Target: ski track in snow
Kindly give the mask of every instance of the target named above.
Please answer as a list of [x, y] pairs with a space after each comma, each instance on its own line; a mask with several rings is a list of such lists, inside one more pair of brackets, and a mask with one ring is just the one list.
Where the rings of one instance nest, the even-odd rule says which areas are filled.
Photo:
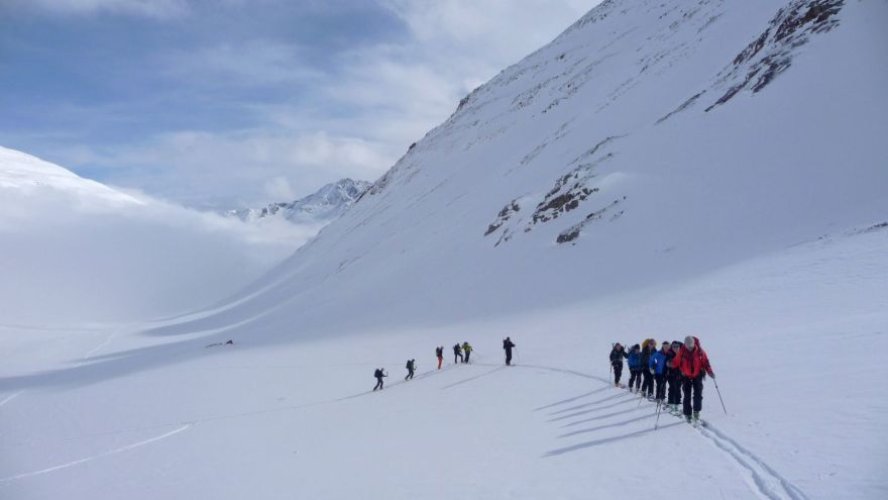
[[1, 401], [0, 402], [0, 407], [4, 406], [5, 405], [25, 392], [26, 391], [20, 391], [15, 393], [14, 393]]
[[190, 428], [192, 424], [186, 424], [174, 430], [161, 435], [108, 451], [100, 454], [80, 459], [63, 464], [35, 471], [20, 474], [3, 478], [0, 478], [0, 484], [7, 483], [12, 481], [44, 474], [64, 469], [113, 455], [121, 453], [147, 445], [167, 438], [182, 432]]
[[[707, 422], [695, 429], [716, 448], [743, 470], [746, 481], [756, 495], [764, 499], [771, 500], [807, 500], [808, 498], [801, 490], [777, 472], [763, 460], [728, 436]], [[515, 365], [515, 367], [547, 370], [599, 381], [608, 384], [605, 388], [537, 408], [535, 410], [551, 409], [561, 405], [574, 402], [582, 398], [596, 393], [603, 389], [613, 388], [610, 381], [600, 377], [572, 370], [536, 365]], [[614, 423], [567, 433], [559, 437], [566, 437], [626, 425], [652, 417], [652, 414]], [[560, 455], [586, 447], [590, 443], [584, 443], [551, 451], [544, 456], [548, 457]], [[613, 396], [597, 401], [554, 411], [549, 415], [555, 415], [572, 410], [593, 406], [597, 403], [613, 400]], [[590, 418], [580, 422], [599, 420], [629, 412], [616, 412], [602, 416]], [[656, 430], [652, 428], [634, 432], [624, 437], [645, 435]], [[604, 438], [593, 443], [602, 444], [622, 438]], [[566, 416], [550, 419], [550, 422], [561, 420], [565, 417], [578, 416], [578, 412]], [[660, 428], [676, 427], [681, 423], [661, 425]], [[578, 424], [575, 422], [566, 426]]]
[[771, 500], [804, 500], [808, 498], [803, 492], [775, 471], [762, 460], [717, 429], [710, 424], [705, 423], [697, 429], [701, 434], [709, 440], [718, 448], [728, 455], [750, 474], [753, 486], [762, 497]]

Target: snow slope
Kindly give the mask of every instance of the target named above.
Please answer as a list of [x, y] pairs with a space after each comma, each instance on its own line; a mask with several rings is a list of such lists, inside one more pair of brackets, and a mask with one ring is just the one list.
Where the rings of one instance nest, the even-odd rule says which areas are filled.
[[[230, 346], [218, 346], [232, 331], [207, 333], [170, 342], [120, 331], [30, 332], [56, 349], [25, 353], [8, 349], [9, 337], [2, 335], [4, 352], [16, 354], [0, 373], [0, 496], [11, 499], [292, 498], [636, 498], [656, 493], [658, 498], [765, 498], [778, 499], [883, 498], [888, 484], [882, 472], [888, 460], [888, 444], [883, 432], [888, 399], [878, 383], [888, 372], [875, 354], [888, 349], [888, 256], [888, 229], [851, 235], [838, 235], [734, 266], [684, 284], [494, 320], [392, 330], [268, 346], [242, 335]], [[676, 339], [689, 332], [699, 334], [712, 359], [729, 414], [723, 415], [710, 381], [705, 387], [704, 414], [711, 428], [698, 431], [663, 414], [655, 431], [655, 407], [609, 385], [606, 358], [610, 340], [637, 341], [643, 336]], [[441, 373], [433, 373], [433, 347], [465, 340], [474, 343], [473, 365], [452, 366], [450, 357]], [[517, 343], [517, 367], [503, 368], [500, 341], [508, 333]], [[372, 370], [382, 365], [391, 373], [383, 393], [372, 394]], [[413, 356], [419, 363], [417, 379], [402, 383], [404, 361]]]
[[[178, 319], [137, 327], [69, 331], [33, 330], [25, 343], [15, 328], [0, 338], [15, 360], [0, 371], [0, 493], [13, 498], [294, 498], [662, 498], [883, 498], [887, 491], [886, 393], [878, 386], [888, 373], [878, 353], [888, 348], [888, 232], [886, 228], [888, 153], [879, 143], [888, 131], [885, 25], [888, 3], [829, 0], [763, 2], [625, 0], [605, 2], [549, 44], [470, 94], [450, 119], [421, 139], [353, 208], [266, 276], [218, 307]], [[612, 342], [679, 338], [698, 334], [712, 360], [729, 414], [722, 414], [710, 381], [705, 388], [703, 431], [662, 416], [657, 430], [654, 408], [609, 385], [605, 356]], [[475, 345], [474, 364], [431, 373], [433, 347], [468, 340]], [[518, 343], [518, 367], [501, 368], [500, 340], [508, 334]], [[380, 394], [369, 393], [374, 367], [388, 367], [390, 386]], [[420, 362], [419, 379], [397, 385], [407, 358]]]
[[[256, 329], [281, 332], [296, 321], [307, 331], [342, 331], [348, 320], [339, 311], [358, 311], [351, 326], [362, 328], [368, 324], [445, 322], [547, 307], [681, 279], [816, 238], [826, 232], [884, 221], [888, 208], [884, 188], [888, 183], [888, 151], [877, 146], [888, 130], [888, 102], [881, 94], [888, 82], [885, 36], [878, 21], [887, 19], [884, 4], [815, 2], [811, 5], [837, 5], [827, 24], [803, 23], [794, 36], [774, 41], [767, 35], [804, 17], [809, 2], [785, 2], [800, 9], [795, 18], [768, 2], [658, 2], [637, 0], [602, 4], [549, 45], [508, 69], [467, 97], [453, 117], [422, 139], [348, 212], [274, 272], [239, 296], [237, 306], [184, 330], [255, 319]], [[758, 92], [736, 89], [751, 63], [741, 56], [764, 39], [753, 60], [781, 55], [792, 64]], [[731, 91], [732, 99], [716, 106]]]

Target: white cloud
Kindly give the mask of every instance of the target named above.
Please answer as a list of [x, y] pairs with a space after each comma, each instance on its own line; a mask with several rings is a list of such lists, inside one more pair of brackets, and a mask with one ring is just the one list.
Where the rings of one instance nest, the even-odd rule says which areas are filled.
[[[111, 183], [121, 185], [143, 185], [154, 191], [164, 192], [168, 197], [197, 204], [203, 199], [222, 193], [228, 193], [231, 198], [223, 198], [223, 202], [251, 206], [259, 205], [272, 201], [291, 201], [295, 198], [269, 198], [268, 179], [275, 179], [279, 187], [285, 180], [289, 189], [276, 194], [305, 195], [336, 178], [347, 177], [362, 179], [374, 179], [383, 173], [389, 164], [391, 156], [383, 144], [352, 137], [332, 136], [323, 131], [307, 133], [254, 130], [227, 134], [190, 131], [165, 134], [145, 143], [118, 149], [94, 162], [110, 169], [109, 178]], [[114, 165], [127, 165], [124, 169], [114, 173]]]
[[[56, 148], [51, 155], [69, 165], [104, 169], [103, 181], [130, 186], [192, 205], [240, 202], [249, 206], [282, 199], [267, 199], [276, 194], [304, 195], [342, 176], [374, 181], [414, 142], [449, 116], [464, 95], [508, 65], [552, 39], [597, 2], [593, 0], [451, 0], [432, 3], [424, 0], [377, 0], [405, 23], [409, 36], [396, 41], [382, 40], [327, 54], [309, 53], [320, 49], [280, 40], [270, 41], [257, 32], [252, 40], [237, 44], [223, 42], [190, 50], [186, 47], [156, 55], [152, 62], [164, 78], [178, 84], [175, 103], [198, 102], [209, 110], [226, 108], [225, 121], [242, 109], [243, 123], [223, 122], [222, 132], [194, 128], [158, 133], [120, 145]], [[112, 119], [124, 120], [143, 115], [113, 108], [77, 116], [83, 123]], [[120, 0], [85, 0], [80, 8], [125, 8], [135, 9], [144, 2]], [[144, 105], [147, 114], [170, 103], [148, 96]], [[186, 7], [184, 1], [164, 0], [157, 4], [172, 12]]]
[[84, 320], [99, 321], [172, 314], [200, 308], [222, 299], [257, 278], [315, 234], [319, 227], [297, 226], [276, 219], [260, 225], [247, 224], [212, 213], [199, 212], [157, 200], [136, 192], [123, 193], [74, 176], [58, 167], [8, 150], [0, 150], [0, 253], [0, 316], [8, 323], [51, 323]]

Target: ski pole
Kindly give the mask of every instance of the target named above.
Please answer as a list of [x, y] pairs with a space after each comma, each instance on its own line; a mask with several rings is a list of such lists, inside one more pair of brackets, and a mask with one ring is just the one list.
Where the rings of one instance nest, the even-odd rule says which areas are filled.
[[521, 361], [520, 356], [520, 352], [516, 349], [518, 348], [513, 348], [515, 349], [517, 363], [518, 361], [519, 365]]
[[713, 377], [712, 379], [713, 381], [718, 395], [725, 414], [727, 415], [727, 412], [717, 383], [716, 379]]
[[657, 414], [655, 426], [655, 432], [658, 428], [658, 424], [660, 416], [661, 411], [662, 403], [658, 403], [657, 408]]

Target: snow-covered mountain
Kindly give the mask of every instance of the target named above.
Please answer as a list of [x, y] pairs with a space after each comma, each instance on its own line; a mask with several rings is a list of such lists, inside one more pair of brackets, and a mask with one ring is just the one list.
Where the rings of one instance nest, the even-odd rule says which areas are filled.
[[282, 202], [272, 203], [260, 209], [237, 209], [228, 211], [227, 215], [248, 222], [253, 222], [272, 217], [279, 217], [298, 224], [314, 224], [328, 222], [340, 216], [359, 199], [372, 184], [368, 182], [350, 179], [342, 179], [334, 183], [327, 184], [313, 194], [292, 202]]
[[[550, 43], [463, 98], [452, 117], [421, 139], [355, 206], [263, 281], [248, 289], [224, 315], [207, 321], [223, 324], [259, 315], [272, 332], [296, 320], [307, 326], [342, 331], [328, 320], [387, 323], [394, 316], [405, 322], [450, 321], [554, 306], [683, 279], [852, 227], [881, 222], [887, 215], [888, 152], [877, 146], [887, 130], [888, 105], [881, 90], [888, 81], [883, 31], [876, 26], [885, 6], [832, 0], [765, 2], [623, 0], [604, 2]], [[362, 312], [342, 317], [341, 310]]]
[[[0, 381], [0, 496], [20, 498], [433, 498], [756, 498], [783, 499], [882, 498], [888, 486], [884, 381], [888, 367], [878, 354], [888, 349], [888, 196], [888, 151], [881, 145], [888, 132], [887, 2], [838, 0], [610, 0], [594, 9], [547, 46], [525, 58], [467, 96], [449, 119], [416, 143], [356, 204], [270, 273], [217, 307], [154, 324], [78, 331], [0, 329], [3, 352], [11, 352]], [[611, 384], [606, 357], [614, 341], [679, 339], [696, 334], [709, 354], [718, 379], [704, 382], [704, 428], [695, 429]], [[469, 340], [475, 347], [472, 364], [433, 369], [434, 347]], [[502, 367], [501, 341], [508, 334], [517, 344], [515, 368]], [[383, 393], [370, 392], [377, 366], [391, 373]], [[415, 357], [420, 367], [416, 380], [399, 381], [405, 361]]]
[[40, 196], [39, 190], [44, 190], [56, 193], [64, 193], [86, 204], [117, 206], [121, 204], [140, 205], [145, 204], [142, 200], [94, 181], [80, 177], [68, 170], [25, 153], [0, 146], [0, 189], [7, 193], [16, 192]]

